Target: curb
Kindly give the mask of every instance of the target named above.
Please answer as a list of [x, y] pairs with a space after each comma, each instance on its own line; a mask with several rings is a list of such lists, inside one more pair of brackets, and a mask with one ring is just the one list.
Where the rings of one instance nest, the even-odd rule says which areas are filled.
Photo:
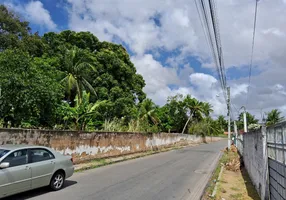
[[[74, 171], [77, 173], [84, 171], [101, 167], [118, 163], [126, 161], [135, 159], [149, 156], [157, 154], [171, 151], [176, 150], [177, 150], [188, 147], [193, 147], [201, 144], [190, 144], [188, 145], [180, 146], [169, 148], [164, 149], [155, 151], [145, 152], [141, 154], [143, 155], [139, 155], [132, 157], [128, 158], [124, 158], [124, 156], [120, 159], [115, 161], [111, 161], [106, 163], [104, 163], [97, 165], [91, 165], [80, 167], [79, 167]], [[92, 161], [85, 163], [87, 164], [91, 162], [93, 162]], [[130, 155], [132, 155], [131, 153]], [[106, 159], [108, 159], [107, 157]]]
[[[201, 200], [206, 190], [209, 185], [210, 180], [218, 164], [221, 157], [222, 157], [223, 153], [221, 150], [218, 155], [212, 164], [210, 168], [211, 169], [209, 173], [207, 174], [206, 175], [202, 180], [201, 187], [203, 189], [199, 189], [199, 191], [198, 191], [196, 196], [189, 199], [192, 200], [196, 200], [194, 199]], [[206, 184], [204, 183], [207, 182]]]
[[217, 190], [218, 185], [222, 175], [223, 169], [224, 171], [224, 166], [222, 166], [220, 172], [216, 183], [212, 194], [211, 197], [215, 197]]

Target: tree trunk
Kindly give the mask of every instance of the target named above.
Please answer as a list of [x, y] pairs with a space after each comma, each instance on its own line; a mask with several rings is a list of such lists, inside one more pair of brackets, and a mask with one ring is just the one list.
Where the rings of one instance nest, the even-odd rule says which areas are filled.
[[187, 126], [192, 117], [193, 113], [194, 112], [192, 112], [185, 125], [183, 129], [182, 134], [184, 133]]

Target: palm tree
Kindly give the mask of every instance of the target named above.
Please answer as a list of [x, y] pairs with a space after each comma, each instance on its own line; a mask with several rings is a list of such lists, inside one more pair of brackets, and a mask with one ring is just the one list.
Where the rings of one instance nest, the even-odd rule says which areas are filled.
[[284, 119], [284, 118], [285, 117], [281, 116], [281, 112], [277, 109], [274, 109], [268, 113], [267, 114], [267, 118], [266, 123], [268, 126], [273, 125]]
[[[255, 118], [255, 116], [250, 114], [249, 112], [246, 112], [246, 117], [248, 125], [249, 124], [257, 124], [259, 120]], [[238, 121], [244, 122], [243, 121], [243, 113], [240, 113], [239, 118], [238, 116]]]
[[213, 120], [211, 119], [213, 118], [208, 117], [204, 119], [205, 124], [205, 128], [207, 135], [211, 136], [212, 137], [214, 135], [218, 135], [222, 133], [223, 133], [223, 132], [218, 122]]
[[206, 102], [204, 103], [203, 104], [203, 114], [207, 117], [209, 117], [210, 113], [213, 112], [212, 105], [210, 103]]
[[84, 88], [89, 90], [91, 92], [96, 95], [96, 93], [94, 89], [88, 81], [86, 80], [85, 75], [86, 69], [90, 69], [95, 71], [94, 67], [87, 58], [85, 51], [76, 47], [74, 47], [70, 50], [66, 49], [64, 56], [64, 63], [63, 63], [66, 74], [65, 78], [62, 79], [62, 82], [65, 82], [68, 94], [70, 95], [72, 89], [76, 89], [79, 101], [80, 102], [82, 101], [82, 97], [83, 91]]
[[157, 112], [157, 107], [151, 99], [146, 99], [141, 103], [139, 113], [139, 118], [142, 120], [146, 120], [147, 122], [151, 122], [155, 125], [157, 125], [159, 122], [160, 121], [157, 115], [156, 110]]
[[185, 105], [190, 114], [188, 119], [182, 131], [182, 133], [184, 133], [187, 126], [189, 122], [193, 117], [197, 119], [202, 119], [203, 114], [205, 114], [207, 113], [206, 106], [203, 102], [201, 102], [194, 98], [191, 98], [188, 94], [187, 96], [184, 100]]
[[221, 129], [222, 130], [226, 130], [227, 126], [227, 121], [226, 121], [224, 116], [222, 115], [220, 115], [217, 120], [218, 123]]
[[193, 124], [190, 128], [190, 133], [194, 134], [201, 135], [205, 143], [205, 137], [208, 136], [218, 135], [222, 133], [222, 130], [221, 130], [219, 125], [217, 121], [212, 120], [211, 117], [207, 117], [205, 118], [199, 122]]

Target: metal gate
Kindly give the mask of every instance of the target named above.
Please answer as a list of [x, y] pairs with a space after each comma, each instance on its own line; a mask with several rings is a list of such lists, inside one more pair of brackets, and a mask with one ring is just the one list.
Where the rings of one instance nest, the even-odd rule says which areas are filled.
[[267, 128], [267, 138], [268, 156], [269, 178], [269, 183], [270, 199], [273, 200], [286, 200], [286, 161], [285, 163], [286, 155], [286, 122], [283, 122]]

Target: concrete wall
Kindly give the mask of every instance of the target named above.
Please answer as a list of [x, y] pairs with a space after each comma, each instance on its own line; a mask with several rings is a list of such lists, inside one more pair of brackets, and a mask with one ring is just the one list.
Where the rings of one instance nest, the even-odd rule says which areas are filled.
[[[72, 155], [76, 163], [91, 159], [117, 156], [151, 150], [156, 150], [177, 145], [186, 145], [192, 143], [202, 143], [204, 140], [200, 136], [164, 133], [154, 134], [131, 133], [123, 132], [99, 132], [93, 133], [87, 132], [65, 131], [39, 130], [21, 129], [0, 129], [0, 145], [7, 144], [20, 144], [41, 145], [50, 147], [66, 155]], [[208, 142], [220, 140], [222, 138], [214, 138], [206, 137], [204, 141]]]
[[240, 153], [243, 155], [243, 159], [245, 167], [247, 171], [261, 198], [262, 199], [267, 199], [268, 193], [268, 162], [266, 143], [266, 130], [267, 129], [263, 128], [262, 129], [257, 131], [245, 133], [243, 136], [243, 151]]

